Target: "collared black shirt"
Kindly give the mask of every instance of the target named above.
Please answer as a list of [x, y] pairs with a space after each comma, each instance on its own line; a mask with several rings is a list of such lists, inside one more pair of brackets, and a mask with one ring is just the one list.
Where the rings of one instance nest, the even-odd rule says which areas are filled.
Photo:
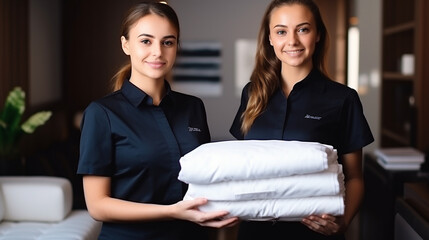
[[[202, 144], [211, 141], [203, 102], [198, 98], [172, 91], [167, 83], [167, 93], [158, 107], [152, 104], [152, 98], [128, 81], [125, 81], [121, 89], [103, 98], [93, 102], [85, 110], [81, 128], [80, 157], [78, 169], [78, 174], [106, 176], [111, 178], [111, 197], [140, 203], [167, 204], [172, 204], [182, 200], [186, 190], [186, 185], [177, 179], [180, 169], [179, 158]], [[176, 231], [185, 230], [175, 221], [164, 222], [126, 223], [104, 223], [100, 239], [140, 239], [146, 239], [145, 236], [155, 239], [182, 239], [178, 236], [174, 237], [168, 234], [179, 235]]]
[[270, 99], [265, 110], [256, 120], [247, 134], [243, 135], [240, 129], [241, 125], [241, 116], [247, 105], [248, 97], [248, 91], [251, 83], [247, 84], [243, 90], [241, 104], [230, 130], [231, 134], [238, 139], [267, 139], [290, 140], [306, 141], [317, 142], [334, 146], [340, 155], [352, 152], [365, 146], [374, 140], [368, 124], [364, 115], [361, 102], [356, 91], [342, 84], [333, 81], [323, 76], [319, 71], [314, 69], [306, 78], [296, 84], [287, 98], [281, 89], [276, 90]]

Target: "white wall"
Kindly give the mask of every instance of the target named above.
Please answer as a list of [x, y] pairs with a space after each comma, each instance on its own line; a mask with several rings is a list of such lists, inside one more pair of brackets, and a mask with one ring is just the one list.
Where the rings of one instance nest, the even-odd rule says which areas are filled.
[[219, 41], [222, 46], [222, 95], [218, 97], [202, 97], [206, 107], [209, 125], [213, 140], [218, 140], [233, 139], [229, 133], [229, 129], [239, 105], [240, 97], [235, 94], [235, 68], [234, 64], [235, 58], [235, 41], [242, 38], [251, 39], [256, 39], [258, 34], [260, 24], [264, 11], [270, 0], [218, 0], [214, 1], [188, 0], [170, 0], [169, 3], [176, 11], [178, 15], [181, 27], [181, 41], [191, 40], [214, 41]]
[[30, 0], [29, 3], [29, 61], [29, 102], [31, 106], [36, 106], [60, 100], [62, 95], [62, 87], [61, 44], [61, 1], [57, 0]]
[[375, 142], [371, 144], [364, 149], [366, 151], [372, 151], [379, 146], [380, 126], [380, 104], [381, 98], [380, 94], [381, 68], [381, 45], [382, 23], [382, 5], [381, 0], [356, 0], [357, 10], [357, 15], [359, 19], [360, 41], [359, 79], [359, 91], [365, 113], [375, 139]]

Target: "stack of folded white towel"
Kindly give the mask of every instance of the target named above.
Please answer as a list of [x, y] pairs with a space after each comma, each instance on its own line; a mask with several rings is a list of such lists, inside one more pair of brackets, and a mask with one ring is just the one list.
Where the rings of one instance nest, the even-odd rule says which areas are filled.
[[237, 216], [244, 220], [266, 220], [295, 221], [314, 214], [344, 215], [344, 178], [342, 167], [337, 160], [337, 151], [331, 146], [314, 142], [271, 140], [244, 140], [242, 141], [226, 141], [203, 144], [187, 154], [180, 159], [181, 169], [178, 179], [190, 185], [184, 199], [193, 199], [199, 197], [207, 198], [210, 202], [199, 209], [203, 211], [227, 210], [230, 216]]

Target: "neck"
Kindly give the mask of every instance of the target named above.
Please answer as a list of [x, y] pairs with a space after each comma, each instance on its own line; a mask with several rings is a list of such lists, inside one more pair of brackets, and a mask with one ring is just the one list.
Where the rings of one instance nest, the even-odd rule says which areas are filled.
[[131, 76], [130, 81], [132, 83], [136, 86], [143, 91], [153, 99], [153, 104], [157, 106], [159, 105], [162, 99], [166, 93], [165, 87], [165, 83], [163, 79], [137, 79], [132, 77], [134, 76]]
[[309, 74], [312, 69], [312, 64], [304, 67], [298, 67], [288, 66], [282, 65], [281, 73], [282, 81], [282, 88], [286, 96], [290, 96], [289, 95], [293, 88], [296, 83], [302, 80]]

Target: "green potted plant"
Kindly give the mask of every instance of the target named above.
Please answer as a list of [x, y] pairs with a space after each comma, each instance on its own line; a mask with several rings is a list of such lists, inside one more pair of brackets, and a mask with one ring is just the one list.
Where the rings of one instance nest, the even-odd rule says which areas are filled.
[[27, 120], [22, 123], [22, 119], [25, 109], [25, 92], [19, 87], [15, 87], [9, 94], [5, 102], [4, 107], [0, 112], [0, 157], [1, 171], [6, 172], [9, 165], [14, 164], [9, 161], [16, 161], [20, 158], [18, 149], [19, 141], [23, 134], [31, 134], [40, 126], [44, 124], [51, 117], [52, 113], [51, 111], [40, 111], [30, 116]]

